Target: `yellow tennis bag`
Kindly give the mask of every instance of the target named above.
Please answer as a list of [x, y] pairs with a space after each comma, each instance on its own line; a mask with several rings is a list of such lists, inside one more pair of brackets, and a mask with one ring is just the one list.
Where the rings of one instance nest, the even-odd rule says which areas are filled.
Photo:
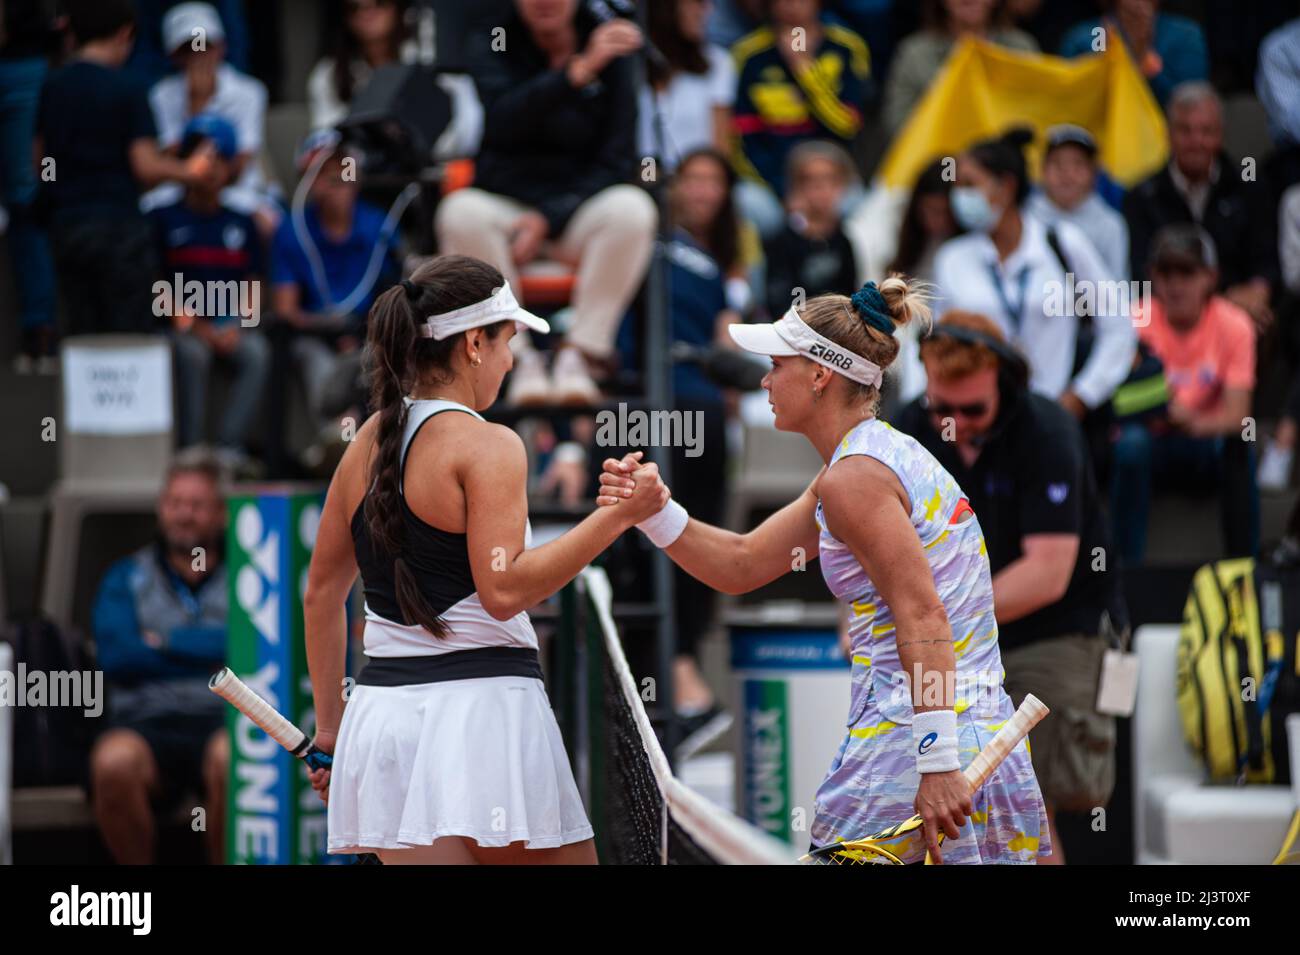
[[1212, 781], [1289, 784], [1291, 770], [1284, 723], [1287, 713], [1300, 711], [1300, 674], [1297, 651], [1300, 640], [1300, 564], [1240, 558], [1220, 561], [1198, 568], [1186, 603], [1177, 660], [1177, 700], [1186, 738], [1203, 763]]

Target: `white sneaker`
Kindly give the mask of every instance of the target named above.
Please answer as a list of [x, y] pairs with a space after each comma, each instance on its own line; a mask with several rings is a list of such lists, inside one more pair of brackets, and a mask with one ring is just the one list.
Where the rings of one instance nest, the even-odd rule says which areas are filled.
[[1257, 474], [1257, 482], [1261, 491], [1281, 493], [1287, 489], [1294, 455], [1294, 449], [1280, 447], [1276, 442], [1270, 441], [1265, 447], [1260, 459]]
[[585, 359], [577, 348], [561, 348], [555, 357], [552, 374], [553, 391], [556, 402], [560, 404], [589, 406], [598, 403], [602, 395], [590, 375]]
[[542, 357], [536, 350], [529, 348], [516, 355], [505, 403], [514, 406], [524, 406], [546, 404], [551, 398], [550, 382], [548, 378]]

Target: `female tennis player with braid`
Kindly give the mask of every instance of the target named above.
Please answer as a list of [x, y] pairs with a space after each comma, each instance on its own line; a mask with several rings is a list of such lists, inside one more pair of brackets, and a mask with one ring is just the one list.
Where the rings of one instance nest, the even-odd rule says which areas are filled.
[[[633, 523], [662, 509], [669, 496], [651, 466], [637, 471], [638, 489], [619, 509], [599, 508], [560, 538], [528, 550], [525, 447], [513, 430], [485, 421], [478, 412], [492, 404], [513, 361], [509, 344], [518, 323], [546, 332], [547, 322], [520, 309], [499, 271], [475, 258], [443, 255], [379, 297], [370, 314], [367, 349], [373, 413], [357, 432], [331, 481], [318, 530], [304, 600], [308, 663], [314, 692], [318, 747], [334, 755], [333, 767], [311, 775], [328, 806], [328, 850], [333, 853], [375, 852], [384, 863], [595, 863], [592, 834], [542, 681], [537, 639], [526, 611], [561, 588]], [[349, 694], [343, 694], [346, 633], [344, 603], [359, 571], [364, 585], [366, 663]]]
[[[751, 591], [792, 570], [798, 554], [818, 554], [828, 588], [851, 609], [852, 687], [847, 733], [818, 792], [811, 834], [814, 848], [867, 836], [919, 814], [934, 862], [1030, 863], [1051, 850], [1043, 800], [1023, 741], [972, 797], [961, 771], [1015, 711], [1002, 683], [990, 568], [979, 523], [957, 483], [920, 444], [875, 417], [883, 371], [898, 355], [897, 325], [930, 316], [924, 297], [901, 276], [890, 276], [878, 287], [870, 282], [851, 298], [835, 294], [818, 296], [771, 325], [732, 325], [729, 332], [743, 349], [772, 357], [773, 367], [764, 382], [779, 430], [803, 433], [827, 464], [801, 496], [747, 534], [737, 534], [693, 520], [675, 501], [638, 526], [682, 568], [716, 590], [734, 594]], [[605, 462], [599, 503], [617, 511], [636, 484], [637, 455]]]

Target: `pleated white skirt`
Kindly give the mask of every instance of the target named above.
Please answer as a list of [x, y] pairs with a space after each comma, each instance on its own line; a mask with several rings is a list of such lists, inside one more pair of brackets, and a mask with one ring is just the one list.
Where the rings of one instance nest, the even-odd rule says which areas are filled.
[[335, 748], [328, 807], [328, 851], [339, 853], [426, 846], [445, 836], [470, 836], [481, 846], [499, 847], [523, 841], [527, 848], [551, 848], [588, 839], [593, 836], [542, 681], [525, 677], [491, 677], [398, 687], [354, 686], [344, 713]]

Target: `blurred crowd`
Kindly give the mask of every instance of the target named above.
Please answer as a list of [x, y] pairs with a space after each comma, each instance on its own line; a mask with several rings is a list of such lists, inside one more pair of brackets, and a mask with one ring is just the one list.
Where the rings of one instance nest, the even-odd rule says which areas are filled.
[[[674, 408], [704, 414], [705, 454], [674, 454], [674, 492], [696, 516], [719, 523], [725, 512], [730, 421], [762, 428], [765, 405], [710, 369], [733, 321], [777, 319], [799, 301], [898, 271], [932, 283], [941, 338], [919, 338], [914, 323], [883, 394], [881, 414], [929, 445], [969, 492], [989, 536], [1001, 625], [1017, 645], [1064, 633], [1095, 636], [1101, 611], [1123, 628], [1114, 590], [1086, 571], [1095, 547], [1112, 547], [1124, 566], [1143, 561], [1152, 496], [1171, 486], [1198, 486], [1219, 495], [1226, 551], [1251, 555], [1260, 549], [1260, 495], [1289, 487], [1300, 415], [1300, 12], [1284, 2], [1239, 19], [1229, 4], [1109, 0], [650, 0], [642, 30], [619, 3], [515, 0], [483, 23], [436, 18], [442, 5], [383, 0], [330, 3], [332, 39], [302, 88], [279, 98], [305, 104], [312, 130], [293, 156], [298, 181], [280, 181], [266, 159], [268, 88], [259, 73], [262, 4], [105, 0], [5, 0], [0, 65], [0, 178], [21, 321], [20, 373], [54, 372], [61, 337], [106, 331], [169, 335], [174, 347], [180, 448], [209, 445], [223, 470], [256, 475], [267, 452], [262, 416], [282, 348], [320, 438], [301, 451], [299, 468], [328, 474], [342, 418], [364, 418], [363, 349], [369, 306], [428, 252], [470, 254], [497, 266], [528, 307], [551, 306], [553, 333], [541, 341], [521, 333], [502, 406], [596, 407], [640, 385], [649, 268], [663, 262], [672, 343]], [[1104, 174], [1102, 132], [1062, 121], [1040, 134], [1017, 127], [930, 160], [895, 210], [880, 215], [870, 164], [909, 122], [956, 46], [971, 37], [1012, 51], [1092, 56], [1101, 37], [1124, 46], [1166, 118], [1168, 163], [1126, 191]], [[220, 565], [189, 571], [194, 535], [214, 534], [220, 480], [210, 459], [189, 458], [167, 477], [160, 544], [130, 558], [104, 581], [94, 627], [105, 667], [148, 713], [194, 712], [176, 678], [205, 679], [221, 658], [210, 638]], [[435, 50], [463, 50], [453, 70], [420, 74], [444, 94], [449, 115], [424, 161], [438, 173], [437, 207], [417, 235], [400, 196], [371, 190], [369, 162], [340, 129], [374, 77], [400, 66], [436, 67]], [[95, 750], [96, 807], [115, 852], [136, 853], [150, 774], [147, 753], [123, 743]], [[536, 430], [537, 488], [571, 507], [584, 502], [599, 457], [589, 418]], [[686, 719], [709, 721], [718, 709], [694, 659], [713, 594], [679, 593], [677, 704]], [[158, 761], [184, 750], [193, 784], [220, 787], [217, 711], [147, 738]], [[1224, 97], [1254, 93], [1267, 114], [1273, 157], [1244, 177], [1242, 159], [1225, 151]], [[217, 310], [179, 290], [160, 307], [156, 281], [245, 291]], [[1293, 382], [1283, 401], [1260, 408], [1255, 385], [1266, 367]], [[207, 431], [215, 365], [231, 376], [212, 434]], [[1129, 287], [1142, 294], [1061, 303], [1079, 288]], [[452, 44], [431, 34], [462, 27]]]

